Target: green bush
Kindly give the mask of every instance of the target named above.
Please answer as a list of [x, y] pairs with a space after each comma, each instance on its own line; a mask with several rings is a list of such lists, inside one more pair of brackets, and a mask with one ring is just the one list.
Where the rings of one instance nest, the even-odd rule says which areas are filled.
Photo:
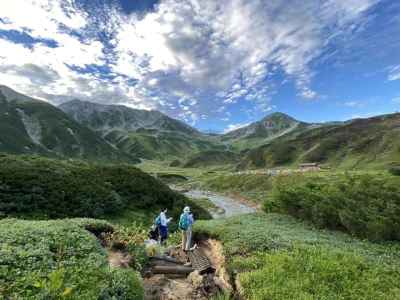
[[35, 157], [2, 155], [0, 159], [0, 211], [4, 215], [43, 218], [86, 217], [98, 218], [122, 213], [128, 209], [141, 210], [151, 210], [158, 212], [160, 208], [167, 207], [175, 217], [179, 215], [181, 208], [188, 204], [192, 206], [196, 215], [202, 218], [209, 218], [209, 213], [190, 202], [186, 197], [171, 190], [164, 184], [147, 174], [134, 167], [127, 165], [106, 165], [92, 164], [76, 161], [64, 161]]
[[391, 174], [395, 176], [400, 176], [400, 166], [397, 166], [389, 168], [390, 175]]
[[90, 228], [98, 230], [102, 228], [109, 230], [112, 226], [103, 221], [84, 219], [75, 220], [71, 219], [52, 221], [29, 221], [13, 219], [0, 220], [0, 299], [98, 299], [102, 295], [110, 297], [105, 299], [141, 299], [143, 295], [143, 289], [138, 276], [134, 270], [115, 271], [110, 269], [107, 259], [107, 254], [95, 236], [83, 228]]
[[144, 292], [142, 283], [139, 274], [134, 272], [129, 269], [111, 269], [111, 277], [109, 282], [109, 286], [103, 290], [97, 300], [142, 300]]
[[[400, 240], [400, 186], [397, 181], [393, 181], [390, 177], [366, 175], [346, 175], [336, 178], [327, 178], [320, 176], [314, 177], [294, 176], [278, 179], [274, 188], [272, 200], [277, 210], [281, 211], [302, 219], [309, 220], [320, 227], [343, 230], [360, 237], [372, 240]], [[270, 208], [270, 204], [266, 203], [265, 207]]]

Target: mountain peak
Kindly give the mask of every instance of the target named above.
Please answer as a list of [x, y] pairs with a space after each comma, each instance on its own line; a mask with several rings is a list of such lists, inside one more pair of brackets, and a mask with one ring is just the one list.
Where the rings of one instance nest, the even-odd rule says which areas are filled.
[[280, 112], [274, 112], [272, 113], [267, 115], [260, 121], [265, 120], [287, 120], [300, 122], [294, 118], [284, 113]]
[[182, 122], [174, 119], [158, 111], [151, 111], [147, 110], [135, 109], [122, 105], [110, 105], [94, 103], [76, 99], [62, 104], [58, 107], [77, 121], [87, 126], [96, 131], [100, 131], [121, 130], [129, 132], [134, 132], [138, 130], [144, 129], [160, 131], [169, 131], [188, 134], [200, 134], [197, 130]]
[[6, 101], [9, 102], [14, 101], [19, 102], [38, 101], [42, 101], [27, 96], [20, 93], [7, 86], [3, 85], [0, 84], [0, 91], [3, 96], [4, 96]]
[[283, 134], [288, 132], [298, 126], [301, 122], [284, 113], [279, 112], [275, 112], [266, 116], [262, 119], [249, 125], [230, 132], [224, 135], [225, 137], [230, 139], [249, 138], [272, 138]]

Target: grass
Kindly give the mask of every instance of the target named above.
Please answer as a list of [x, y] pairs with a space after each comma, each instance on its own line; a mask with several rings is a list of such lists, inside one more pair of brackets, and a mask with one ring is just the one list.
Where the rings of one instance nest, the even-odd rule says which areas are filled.
[[201, 182], [200, 185], [202, 188], [223, 193], [237, 194], [256, 203], [261, 203], [268, 197], [270, 192], [272, 189], [272, 177], [268, 175], [258, 174], [241, 174], [241, 175], [224, 172], [219, 172], [214, 174], [205, 174], [197, 178]]
[[137, 272], [132, 269], [109, 269], [106, 253], [95, 236], [86, 229], [98, 233], [112, 229], [111, 225], [103, 221], [84, 219], [73, 219], [46, 221], [31, 221], [12, 219], [2, 219], [0, 223], [0, 238], [2, 242], [0, 248], [0, 299], [7, 299], [142, 299], [143, 291], [141, 280]]
[[400, 288], [398, 281], [400, 274], [397, 268], [369, 263], [366, 259], [359, 255], [340, 252], [338, 253], [322, 247], [315, 247], [311, 248], [297, 248], [292, 251], [275, 251], [242, 261], [241, 264], [257, 264], [257, 270], [244, 272], [238, 276], [241, 283], [241, 293], [247, 299], [399, 299]]
[[320, 230], [309, 224], [297, 220], [289, 216], [274, 214], [261, 214], [247, 215], [220, 220], [204, 221], [197, 222], [195, 226], [196, 233], [211, 236], [222, 241], [228, 262], [228, 268], [231, 274], [237, 274], [240, 284], [240, 293], [247, 299], [396, 299], [400, 286], [400, 245], [396, 243], [376, 244], [354, 238], [344, 233]]

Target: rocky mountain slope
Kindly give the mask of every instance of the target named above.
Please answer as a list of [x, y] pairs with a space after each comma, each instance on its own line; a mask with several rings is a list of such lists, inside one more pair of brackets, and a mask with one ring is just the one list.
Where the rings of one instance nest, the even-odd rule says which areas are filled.
[[74, 100], [60, 105], [59, 108], [72, 117], [80, 123], [94, 130], [106, 133], [116, 130], [122, 131], [133, 132], [144, 129], [146, 130], [165, 131], [191, 135], [200, 135], [200, 132], [188, 125], [180, 121], [171, 118], [158, 111], [151, 111], [135, 109], [120, 105], [105, 105], [84, 101]]
[[302, 162], [312, 162], [325, 163], [331, 166], [348, 169], [353, 168], [384, 168], [391, 165], [400, 164], [400, 113], [384, 115], [366, 119], [357, 119], [342, 123], [329, 124], [324, 126], [312, 127], [301, 132], [294, 131], [277, 138], [267, 144], [249, 150], [239, 164], [239, 168], [243, 169], [250, 168], [259, 168], [298, 164]]
[[252, 123], [247, 126], [238, 129], [227, 133], [221, 136], [221, 140], [232, 145], [233, 149], [242, 150], [253, 148], [293, 131], [300, 131], [308, 128], [314, 125], [299, 121], [283, 113], [276, 112], [266, 116], [262, 120]]
[[173, 119], [157, 111], [150, 111], [134, 109], [119, 105], [104, 105], [76, 100], [62, 104], [59, 108], [72, 117], [78, 122], [101, 134], [104, 138], [119, 149], [126, 153], [136, 155], [143, 158], [150, 159], [163, 159], [173, 157], [181, 158], [197, 152], [214, 149], [218, 149], [222, 147], [215, 138], [201, 133], [183, 122]]
[[94, 132], [86, 127], [79, 124], [59, 109], [45, 102], [20, 94], [5, 86], [0, 86], [0, 152], [4, 152], [18, 154], [38, 154], [57, 157], [77, 158], [94, 160], [119, 161], [137, 161], [137, 159], [129, 156], [115, 148]]
[[104, 105], [76, 100], [63, 104], [58, 108], [47, 103], [18, 93], [4, 86], [0, 87], [0, 152], [17, 153], [35, 153], [45, 155], [99, 160], [138, 161], [133, 157], [161, 160], [171, 160], [178, 159], [188, 166], [237, 165], [239, 169], [285, 166], [295, 166], [303, 162], [317, 162], [343, 168], [361, 168], [365, 167], [378, 168], [400, 163], [400, 114], [385, 115], [366, 119], [357, 119], [344, 122], [334, 122], [323, 124], [311, 124], [299, 121], [282, 113], [273, 113], [259, 121], [234, 131], [221, 135], [201, 133], [187, 124], [171, 118], [157, 111], [139, 110], [117, 105]]

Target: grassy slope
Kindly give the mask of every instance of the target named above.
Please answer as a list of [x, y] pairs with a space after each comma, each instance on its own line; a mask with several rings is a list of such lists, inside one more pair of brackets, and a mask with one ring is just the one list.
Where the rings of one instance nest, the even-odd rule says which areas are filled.
[[[138, 162], [135, 158], [119, 151], [115, 149], [99, 136], [89, 129], [77, 123], [56, 107], [40, 101], [11, 102], [7, 102], [0, 92], [0, 114], [6, 116], [0, 120], [0, 151], [17, 154], [25, 153], [33, 154], [33, 153], [55, 157], [68, 157], [85, 159], [103, 161], [119, 161]], [[36, 120], [40, 123], [41, 131], [41, 136], [40, 145], [33, 143], [28, 134], [17, 110], [21, 110], [28, 116]]]
[[239, 161], [239, 155], [230, 151], [210, 150], [208, 151], [203, 151], [195, 154], [190, 157], [189, 158], [184, 165], [184, 167], [194, 168], [197, 167], [204, 167], [224, 165], [234, 164]]
[[222, 146], [214, 142], [209, 139], [194, 135], [193, 136], [174, 132], [158, 132], [150, 130], [140, 130], [142, 131], [128, 133], [121, 131], [112, 131], [104, 137], [110, 142], [126, 153], [133, 154], [146, 159], [158, 159], [160, 160], [189, 157], [191, 154], [203, 151], [222, 148]]
[[[159, 181], [135, 168], [127, 165], [107, 165], [91, 164], [80, 161], [64, 161], [39, 157], [2, 155], [0, 159], [0, 209], [3, 215], [40, 219], [52, 217], [83, 216], [96, 214], [97, 217], [107, 218], [110, 222], [88, 219], [70, 219], [39, 221], [26, 221], [15, 219], [0, 219], [0, 299], [6, 297], [28, 299], [142, 299], [143, 288], [136, 272], [131, 269], [108, 269], [106, 252], [92, 233], [115, 231], [107, 239], [110, 245], [124, 246], [134, 259], [134, 265], [139, 271], [144, 255], [141, 245], [147, 233], [146, 226], [153, 221], [160, 208], [166, 206], [171, 208], [170, 215], [174, 216], [175, 222], [183, 206], [189, 204], [199, 218], [210, 216], [205, 210], [172, 191]], [[180, 235], [172, 234], [170, 241], [176, 243]], [[118, 193], [118, 197], [107, 197]], [[106, 203], [109, 210], [103, 210]], [[173, 223], [170, 228], [176, 227]]]
[[139, 275], [132, 269], [109, 269], [106, 252], [101, 246], [96, 237], [84, 228], [89, 228], [97, 233], [110, 230], [111, 226], [103, 221], [74, 219], [51, 221], [27, 221], [12, 219], [5, 219], [0, 221], [0, 240], [2, 241], [0, 249], [0, 298], [13, 299], [142, 299], [143, 291]]
[[399, 299], [400, 283], [400, 244], [374, 244], [352, 238], [345, 234], [318, 230], [312, 226], [298, 221], [290, 217], [276, 214], [258, 214], [241, 216], [222, 220], [216, 220], [205, 222], [198, 222], [195, 229], [197, 233], [207, 234], [221, 240], [224, 246], [231, 274], [238, 274], [240, 285], [240, 291], [245, 298], [250, 299]]
[[365, 168], [372, 169], [377, 168], [381, 169], [385, 168], [389, 165], [400, 163], [400, 137], [397, 129], [400, 124], [400, 114], [393, 114], [366, 119], [355, 120], [344, 125], [330, 125], [299, 132], [295, 131], [276, 139], [269, 144], [251, 150], [240, 163], [240, 168], [259, 168], [281, 166], [295, 166], [302, 162], [316, 162], [325, 163], [342, 169]]

